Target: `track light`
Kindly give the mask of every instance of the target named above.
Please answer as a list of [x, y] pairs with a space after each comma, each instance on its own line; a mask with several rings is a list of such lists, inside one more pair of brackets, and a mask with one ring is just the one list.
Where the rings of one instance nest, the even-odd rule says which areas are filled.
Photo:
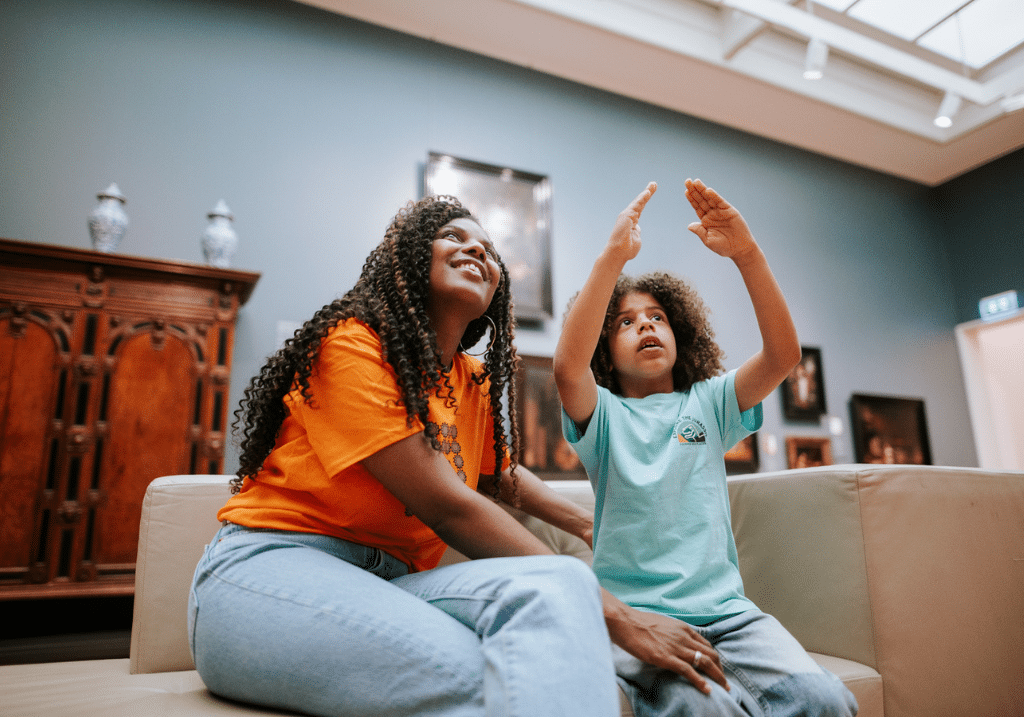
[[947, 91], [939, 107], [939, 109], [933, 121], [936, 126], [942, 128], [948, 128], [952, 126], [954, 117], [960, 108], [962, 101], [960, 97], [952, 92]]
[[823, 78], [823, 71], [827, 60], [829, 49], [827, 44], [823, 41], [817, 38], [812, 38], [808, 44], [805, 60], [805, 68], [803, 74], [803, 78], [809, 80], [816, 80]]

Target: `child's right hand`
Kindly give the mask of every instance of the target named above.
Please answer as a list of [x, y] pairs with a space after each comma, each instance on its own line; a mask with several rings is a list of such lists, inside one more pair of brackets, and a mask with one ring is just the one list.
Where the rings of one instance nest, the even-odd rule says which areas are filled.
[[624, 263], [636, 257], [641, 247], [639, 220], [645, 206], [658, 187], [656, 182], [650, 182], [644, 191], [639, 194], [618, 216], [609, 239], [606, 251], [620, 260]]

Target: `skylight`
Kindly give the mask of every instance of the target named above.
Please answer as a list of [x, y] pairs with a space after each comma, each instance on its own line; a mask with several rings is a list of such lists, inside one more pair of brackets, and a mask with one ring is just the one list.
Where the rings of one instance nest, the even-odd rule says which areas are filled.
[[821, 0], [808, 4], [825, 6], [847, 16], [944, 56], [973, 70], [980, 70], [1010, 51], [1024, 43], [1024, 11], [1019, 0]]

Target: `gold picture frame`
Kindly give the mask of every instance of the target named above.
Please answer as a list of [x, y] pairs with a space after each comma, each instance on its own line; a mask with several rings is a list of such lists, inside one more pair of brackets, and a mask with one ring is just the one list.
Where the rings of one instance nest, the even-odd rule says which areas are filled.
[[833, 464], [831, 445], [831, 439], [827, 437], [796, 437], [792, 436], [786, 438], [787, 464], [790, 469], [813, 467]]
[[586, 479], [587, 475], [577, 455], [563, 435], [561, 428], [561, 407], [554, 379], [552, 357], [520, 356], [520, 362], [516, 377], [516, 407], [520, 431], [520, 464], [534, 472], [542, 479]]
[[757, 433], [745, 437], [725, 453], [724, 457], [727, 475], [747, 474], [757, 472], [759, 468], [759, 455]]
[[856, 462], [860, 463], [932, 465], [932, 459], [926, 417], [925, 404], [922, 399], [862, 394], [852, 394], [850, 404]]

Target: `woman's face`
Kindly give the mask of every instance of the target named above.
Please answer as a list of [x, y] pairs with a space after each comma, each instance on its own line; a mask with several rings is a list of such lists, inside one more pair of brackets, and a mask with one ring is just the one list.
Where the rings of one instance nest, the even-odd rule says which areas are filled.
[[452, 311], [466, 309], [474, 320], [486, 311], [501, 281], [501, 272], [496, 253], [487, 234], [477, 222], [467, 217], [455, 219], [443, 226], [436, 235], [432, 247], [432, 261], [430, 270], [429, 293], [430, 310]]

